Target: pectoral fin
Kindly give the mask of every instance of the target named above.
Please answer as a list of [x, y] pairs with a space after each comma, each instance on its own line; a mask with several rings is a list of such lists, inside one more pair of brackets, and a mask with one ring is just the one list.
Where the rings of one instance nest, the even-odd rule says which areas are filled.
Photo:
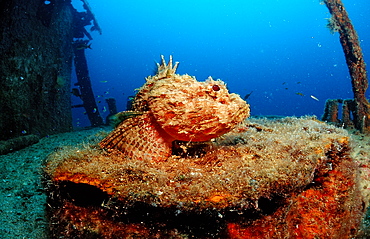
[[109, 149], [115, 149], [120, 151], [129, 158], [137, 160], [150, 159], [156, 161], [162, 161], [167, 159], [172, 154], [172, 142], [174, 139], [162, 130], [153, 117], [148, 112], [135, 117], [129, 118], [122, 122], [118, 127], [99, 143], [102, 148]]

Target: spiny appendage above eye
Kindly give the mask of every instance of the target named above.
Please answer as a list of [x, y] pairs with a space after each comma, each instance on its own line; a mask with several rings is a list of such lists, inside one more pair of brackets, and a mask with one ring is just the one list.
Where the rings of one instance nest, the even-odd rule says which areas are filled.
[[170, 59], [167, 65], [163, 55], [161, 55], [162, 62], [161, 66], [159, 63], [157, 63], [158, 71], [157, 70], [157, 75], [159, 79], [173, 76], [176, 72], [179, 62], [178, 63], [177, 61], [173, 67], [172, 59], [172, 55], [170, 55]]

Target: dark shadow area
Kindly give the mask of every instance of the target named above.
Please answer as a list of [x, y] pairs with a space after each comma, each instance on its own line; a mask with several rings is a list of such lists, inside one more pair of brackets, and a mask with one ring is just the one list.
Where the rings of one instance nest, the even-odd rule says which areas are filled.
[[[65, 215], [64, 219], [76, 213], [75, 220], [82, 221], [90, 220], [87, 218], [76, 218], [81, 215], [81, 210], [84, 210], [83, 215], [95, 215], [98, 211], [100, 223], [118, 225], [121, 227], [128, 227], [139, 224], [150, 229], [151, 236], [160, 231], [162, 236], [168, 234], [168, 236], [175, 231], [182, 235], [187, 235], [193, 238], [227, 238], [227, 232], [226, 228], [228, 223], [233, 222], [241, 223], [247, 225], [257, 219], [267, 215], [272, 214], [284, 203], [284, 199], [280, 195], [270, 199], [264, 198], [260, 198], [256, 204], [258, 208], [239, 209], [233, 208], [228, 208], [220, 210], [211, 207], [206, 210], [197, 210], [185, 211], [178, 207], [169, 207], [165, 208], [157, 205], [140, 202], [135, 202], [135, 195], [130, 199], [124, 200], [110, 197], [109, 195], [93, 186], [81, 183], [77, 184], [69, 182], [61, 182], [58, 186], [57, 190], [51, 190], [52, 194], [49, 195], [49, 203], [54, 209], [50, 210], [51, 216], [53, 210], [58, 212], [59, 217]], [[84, 236], [84, 238], [100, 238], [99, 235], [95, 234], [90, 231], [78, 232], [71, 230], [67, 233], [71, 236]], [[67, 220], [63, 220], [59, 223], [58, 230], [62, 227], [70, 227]], [[72, 208], [75, 212], [65, 209], [64, 206], [66, 201], [73, 204]]]

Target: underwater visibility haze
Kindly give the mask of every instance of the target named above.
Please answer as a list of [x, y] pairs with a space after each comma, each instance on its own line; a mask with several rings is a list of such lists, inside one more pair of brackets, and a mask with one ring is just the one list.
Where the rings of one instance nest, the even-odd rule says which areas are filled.
[[[338, 33], [327, 27], [330, 17], [350, 40], [357, 39], [340, 4], [336, 2], [334, 14], [330, 14], [327, 6], [319, 0], [180, 0], [174, 1], [80, 0], [67, 0], [34, 1], [6, 0], [1, 3], [0, 68], [2, 72], [0, 83], [0, 160], [3, 166], [0, 188], [0, 238], [167, 238], [293, 238], [353, 238], [357, 235], [370, 238], [370, 134], [370, 117], [369, 92], [363, 93], [367, 85], [362, 58], [355, 54], [344, 55], [342, 45], [358, 53], [357, 40], [341, 45]], [[365, 61], [370, 59], [370, 0], [341, 0], [358, 34]], [[108, 107], [107, 99], [115, 98], [118, 114]], [[354, 73], [354, 95], [346, 59]], [[112, 114], [111, 123], [116, 123], [115, 129], [102, 123]], [[130, 112], [127, 102], [135, 96]], [[267, 116], [298, 116], [274, 119]]]
[[[99, 110], [104, 119], [108, 114], [105, 98], [116, 97], [118, 111], [126, 110], [126, 102], [145, 81], [145, 77], [155, 74], [156, 62], [160, 62], [160, 54], [167, 58], [172, 54], [175, 61], [181, 62], [178, 69], [179, 74], [187, 73], [202, 81], [211, 76], [215, 79], [219, 78], [227, 83], [230, 92], [239, 94], [242, 98], [250, 94], [247, 100], [251, 107], [251, 115], [278, 115], [291, 116], [314, 115], [320, 118], [323, 112], [326, 99], [339, 99], [353, 98], [351, 83], [338, 33], [332, 34], [326, 26], [330, 17], [328, 8], [317, 0], [299, 1], [285, 0], [243, 1], [239, 0], [199, 1], [147, 1], [107, 1], [89, 0], [90, 5], [103, 31], [102, 36], [94, 31], [91, 49], [86, 50], [87, 59], [92, 83]], [[369, 38], [369, 19], [370, 3], [366, 0], [352, 1], [344, 0], [343, 2], [358, 33], [366, 62], [370, 51]], [[83, 109], [73, 109], [74, 126], [88, 126], [89, 123]], [[80, 0], [73, 0], [74, 7], [82, 9]], [[79, 104], [79, 98], [72, 96], [73, 103]]]

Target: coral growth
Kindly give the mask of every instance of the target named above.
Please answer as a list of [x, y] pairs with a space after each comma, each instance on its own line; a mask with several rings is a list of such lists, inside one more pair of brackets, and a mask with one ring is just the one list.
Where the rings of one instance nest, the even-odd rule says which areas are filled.
[[333, 34], [337, 32], [339, 32], [340, 28], [340, 25], [339, 25], [334, 17], [331, 17], [327, 19], [328, 22], [326, 26], [330, 31], [331, 34]]
[[[191, 156], [172, 155], [166, 160], [156, 162], [150, 159], [134, 160], [125, 157], [118, 151], [109, 154], [94, 145], [62, 150], [54, 153], [50, 156], [45, 170], [50, 179], [51, 228], [55, 235], [99, 235], [109, 239], [115, 235], [132, 235], [144, 237], [151, 235], [162, 238], [171, 237], [186, 238], [348, 238], [355, 235], [359, 227], [364, 208], [363, 195], [359, 188], [358, 177], [358, 167], [349, 154], [350, 150], [349, 135], [343, 130], [310, 118], [285, 118], [275, 120], [253, 119], [240, 125], [230, 132], [206, 144], [181, 144], [185, 151], [196, 152]], [[196, 154], [199, 149], [203, 154]]]

